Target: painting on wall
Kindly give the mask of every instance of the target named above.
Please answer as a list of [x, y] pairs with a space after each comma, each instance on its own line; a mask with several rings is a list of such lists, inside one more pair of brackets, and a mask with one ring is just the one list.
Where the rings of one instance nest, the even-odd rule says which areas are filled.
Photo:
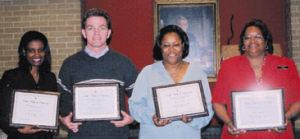
[[216, 79], [220, 61], [219, 23], [219, 4], [218, 0], [187, 0], [183, 1], [169, 0], [154, 0], [154, 38], [160, 29], [165, 26], [172, 24], [177, 25], [183, 29], [187, 34], [189, 41], [190, 47], [188, 56], [183, 60], [199, 65], [208, 76], [209, 81], [215, 81]]

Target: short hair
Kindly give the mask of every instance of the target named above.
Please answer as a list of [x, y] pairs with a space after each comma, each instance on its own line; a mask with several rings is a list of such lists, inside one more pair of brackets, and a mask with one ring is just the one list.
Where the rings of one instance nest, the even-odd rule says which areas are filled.
[[177, 16], [176, 20], [177, 18], [176, 22], [178, 22], [180, 20], [184, 20], [188, 21], [186, 17], [181, 15], [179, 16]]
[[43, 44], [45, 53], [45, 59], [41, 65], [39, 67], [39, 72], [50, 72], [51, 70], [51, 54], [49, 46], [48, 41], [45, 35], [40, 32], [36, 31], [27, 31], [22, 37], [18, 48], [19, 62], [18, 61], [19, 68], [21, 68], [23, 70], [30, 70], [32, 69], [32, 65], [30, 63], [27, 59], [27, 57], [28, 45], [33, 41], [39, 41]]
[[[107, 44], [109, 44], [112, 38], [113, 29], [112, 28], [111, 20], [109, 14], [105, 11], [101, 9], [98, 9], [94, 8], [89, 10], [84, 14], [81, 24], [81, 28], [84, 29], [86, 28], [86, 20], [90, 17], [95, 16], [104, 17], [106, 20], [108, 29], [112, 30], [111, 31], [111, 34], [109, 38], [106, 41]], [[86, 39], [85, 40], [86, 42]]]
[[256, 19], [254, 19], [252, 20], [246, 24], [242, 31], [241, 36], [240, 34], [239, 50], [241, 55], [243, 55], [245, 51], [242, 50], [243, 45], [244, 47], [244, 41], [243, 43], [245, 34], [247, 28], [252, 26], [256, 27], [262, 32], [263, 38], [266, 43], [266, 44], [268, 47], [268, 49], [266, 50], [269, 54], [273, 54], [273, 40], [272, 35], [267, 26], [262, 20]]
[[154, 45], [153, 52], [153, 58], [156, 60], [161, 60], [163, 59], [162, 52], [161, 44], [163, 39], [165, 35], [171, 33], [177, 33], [181, 40], [184, 45], [182, 53], [182, 59], [183, 59], [188, 55], [189, 51], [189, 42], [187, 34], [179, 27], [176, 25], [169, 25], [162, 28], [157, 35]]

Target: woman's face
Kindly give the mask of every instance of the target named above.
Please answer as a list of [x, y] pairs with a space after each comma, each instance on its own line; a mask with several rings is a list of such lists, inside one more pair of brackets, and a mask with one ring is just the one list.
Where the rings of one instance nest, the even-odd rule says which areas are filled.
[[247, 28], [244, 36], [244, 45], [247, 57], [256, 57], [263, 56], [265, 53], [265, 46], [266, 46], [262, 33], [259, 28], [258, 28], [254, 26], [251, 26]]
[[163, 59], [164, 62], [170, 64], [176, 64], [182, 60], [182, 56], [183, 46], [184, 46], [182, 42], [182, 41], [177, 33], [171, 32], [172, 33], [165, 34], [161, 43], [161, 44]]
[[45, 57], [45, 51], [43, 43], [40, 41], [32, 41], [28, 44], [26, 53], [27, 55], [27, 59], [29, 62], [33, 67], [37, 67], [41, 65], [44, 61]]

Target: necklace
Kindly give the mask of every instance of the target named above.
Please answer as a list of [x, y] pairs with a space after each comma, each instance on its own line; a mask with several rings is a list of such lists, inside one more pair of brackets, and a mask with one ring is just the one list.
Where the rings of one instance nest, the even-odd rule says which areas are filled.
[[178, 71], [182, 66], [182, 62], [183, 64], [182, 60], [180, 64], [178, 67], [175, 72], [170, 74], [171, 77], [175, 77]]

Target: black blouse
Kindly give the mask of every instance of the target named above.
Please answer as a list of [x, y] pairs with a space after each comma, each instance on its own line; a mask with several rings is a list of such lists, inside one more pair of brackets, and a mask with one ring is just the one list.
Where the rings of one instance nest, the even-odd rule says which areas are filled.
[[37, 84], [29, 71], [24, 71], [19, 68], [16, 68], [11, 70], [5, 71], [0, 82], [0, 128], [8, 135], [8, 139], [52, 139], [54, 135], [50, 132], [38, 132], [34, 134], [23, 134], [17, 131], [17, 128], [11, 127], [9, 125], [9, 112], [10, 114], [12, 95], [13, 89], [24, 89], [31, 90], [52, 91], [57, 92], [57, 89], [56, 78], [55, 74], [51, 72], [45, 73], [39, 73], [39, 80]]

